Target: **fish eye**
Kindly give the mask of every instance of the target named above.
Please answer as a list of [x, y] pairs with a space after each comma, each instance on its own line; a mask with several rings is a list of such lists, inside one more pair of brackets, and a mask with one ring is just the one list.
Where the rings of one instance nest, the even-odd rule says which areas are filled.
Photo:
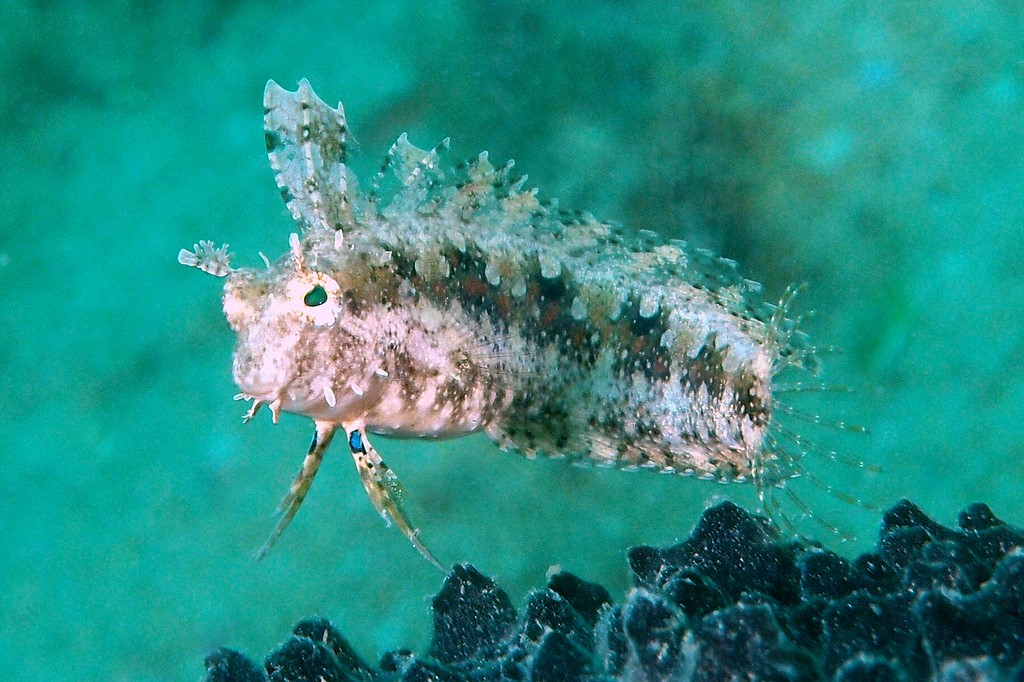
[[324, 287], [319, 284], [317, 284], [304, 295], [303, 301], [306, 306], [313, 307], [319, 306], [327, 302], [328, 298], [328, 295]]
[[304, 271], [295, 274], [284, 286], [283, 297], [279, 298], [281, 310], [293, 315], [297, 314], [299, 318], [311, 323], [317, 327], [326, 327], [334, 324], [341, 311], [342, 291], [337, 281], [327, 274], [311, 271]]

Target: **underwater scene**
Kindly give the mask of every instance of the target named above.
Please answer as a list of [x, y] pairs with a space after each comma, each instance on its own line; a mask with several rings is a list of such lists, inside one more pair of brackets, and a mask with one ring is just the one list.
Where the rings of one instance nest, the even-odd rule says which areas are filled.
[[[226, 646], [259, 662], [306, 617], [323, 617], [369, 665], [402, 671], [388, 651], [443, 652], [431, 619], [452, 589], [506, 591], [512, 620], [533, 591], [577, 578], [603, 586], [615, 604], [679, 556], [629, 550], [682, 543], [700, 522], [754, 528], [746, 513], [771, 515], [779, 542], [797, 541], [850, 559], [877, 546], [884, 511], [906, 498], [939, 524], [995, 527], [978, 502], [1007, 524], [1024, 527], [1024, 64], [1024, 6], [995, 0], [869, 3], [834, 0], [675, 2], [34, 2], [11, 0], [0, 5], [0, 139], [4, 160], [0, 240], [0, 457], [0, 678], [14, 680], [195, 680], [207, 675], [208, 655]], [[372, 399], [365, 383], [315, 384], [316, 406], [275, 402], [234, 379], [261, 352], [280, 366], [286, 354], [261, 336], [233, 360], [237, 331], [272, 284], [223, 285], [238, 273], [327, 262], [359, 239], [321, 240], [319, 223], [371, 214], [389, 183], [391, 208], [381, 199], [388, 235], [369, 280], [387, 312], [400, 311], [407, 290], [380, 283], [379, 274], [397, 268], [457, 305], [430, 312], [438, 329], [466, 310], [513, 319], [517, 300], [566, 296], [533, 331], [498, 331], [490, 352], [447, 335], [459, 367], [496, 358], [485, 386], [558, 397], [512, 427], [484, 409], [449, 429], [423, 420], [329, 423], [336, 406]], [[683, 262], [667, 278], [715, 309], [694, 318], [729, 319], [697, 340], [717, 339], [722, 356], [689, 375], [742, 374], [739, 357], [767, 348], [766, 389], [751, 378], [729, 409], [750, 421], [703, 437], [692, 459], [655, 456], [658, 435], [639, 420], [653, 403], [585, 370], [530, 339], [564, 323], [575, 350], [599, 357], [608, 338], [590, 329], [603, 295], [631, 311], [611, 355], [645, 358], [640, 376], [655, 383], [675, 371], [659, 364], [670, 314], [651, 269], [618, 266], [670, 254]], [[402, 251], [437, 192], [433, 184], [406, 207], [400, 201], [425, 171], [458, 197], [482, 187], [515, 216], [550, 216], [557, 242], [576, 249], [556, 263], [515, 221], [473, 204], [458, 239], [484, 247], [473, 277], [465, 252]], [[314, 273], [296, 290], [314, 327], [353, 285]], [[316, 481], [291, 500], [288, 529], [261, 552], [308, 449], [324, 456]], [[427, 391], [414, 361], [403, 371], [373, 365], [370, 376]], [[571, 285], [604, 262], [611, 273], [588, 299]], [[578, 440], [589, 455], [560, 461], [550, 449]], [[613, 404], [620, 421], [576, 418]], [[920, 519], [904, 504], [884, 528]], [[707, 360], [686, 344], [670, 362]], [[347, 330], [364, 340], [380, 332], [377, 324]], [[758, 441], [736, 463], [737, 439]], [[326, 167], [323, 186], [301, 173]], [[571, 391], [579, 371], [587, 378], [585, 394]], [[320, 138], [309, 116], [327, 116]], [[570, 293], [550, 293], [557, 276]]]

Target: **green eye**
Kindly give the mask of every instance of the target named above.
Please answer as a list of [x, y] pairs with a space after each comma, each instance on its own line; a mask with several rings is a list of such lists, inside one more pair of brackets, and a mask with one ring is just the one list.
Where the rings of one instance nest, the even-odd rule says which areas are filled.
[[325, 290], [321, 285], [316, 285], [304, 296], [303, 301], [306, 306], [313, 307], [319, 306], [327, 302], [328, 298], [327, 292]]

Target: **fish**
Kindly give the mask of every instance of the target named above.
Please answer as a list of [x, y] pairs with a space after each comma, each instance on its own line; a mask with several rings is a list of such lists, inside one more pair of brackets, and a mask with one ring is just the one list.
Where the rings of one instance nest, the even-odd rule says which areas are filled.
[[762, 286], [740, 275], [736, 263], [681, 241], [629, 229], [537, 198], [538, 191], [513, 174], [513, 161], [493, 166], [486, 152], [458, 165], [449, 161], [449, 138], [430, 149], [417, 148], [402, 134], [387, 152], [379, 173], [363, 186], [347, 162], [351, 136], [342, 104], [328, 106], [304, 78], [294, 92], [268, 81], [264, 95], [265, 143], [277, 184], [296, 226], [285, 255], [258, 268], [232, 267], [228, 247], [203, 240], [179, 253], [178, 262], [224, 279], [223, 312], [236, 337], [232, 375], [249, 407], [246, 422], [267, 405], [276, 423], [282, 411], [311, 418], [315, 432], [300, 470], [279, 507], [280, 519], [257, 556], [265, 556], [300, 508], [334, 436], [342, 434], [370, 501], [385, 521], [393, 522], [423, 556], [444, 570], [403, 511], [403, 489], [370, 437], [454, 438], [481, 431], [503, 449], [622, 469], [645, 468], [727, 482], [753, 482], [761, 499], [800, 472], [799, 458], [781, 444], [776, 420], [778, 375], [791, 368], [816, 373], [817, 352], [791, 312], [794, 287], [777, 303], [766, 302]]

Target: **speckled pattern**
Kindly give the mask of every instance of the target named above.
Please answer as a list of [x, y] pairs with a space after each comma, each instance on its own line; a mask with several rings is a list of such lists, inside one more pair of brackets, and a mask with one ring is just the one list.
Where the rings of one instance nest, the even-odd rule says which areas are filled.
[[[440, 587], [440, 573], [381, 524], [338, 435], [292, 528], [263, 563], [250, 560], [311, 436], [310, 419], [291, 415], [241, 426], [230, 369], [234, 334], [224, 321], [213, 279], [176, 264], [174, 253], [203, 237], [231, 243], [235, 267], [259, 267], [258, 250], [278, 257], [295, 227], [266, 166], [260, 94], [269, 77], [291, 89], [306, 76], [332, 106], [343, 98], [351, 131], [348, 160], [366, 194], [388, 148], [402, 131], [421, 148], [452, 135], [451, 157], [458, 162], [487, 149], [495, 167], [510, 157], [547, 200], [732, 257], [777, 302], [791, 283], [807, 283], [798, 303], [813, 342], [840, 349], [823, 355], [820, 378], [794, 381], [850, 387], [852, 392], [783, 392], [789, 378], [777, 377], [772, 396], [802, 411], [865, 425], [871, 434], [850, 437], [775, 410], [771, 419], [827, 450], [882, 466], [877, 476], [810, 453], [802, 463], [830, 486], [883, 508], [905, 495], [946, 526], [972, 501], [983, 500], [1006, 521], [1022, 527], [1024, 296], [1024, 134], [1023, 5], [998, 0], [883, 3], [807, 0], [751, 5], [749, 1], [591, 3], [521, 0], [374, 3], [302, 2], [0, 2], [4, 207], [0, 214], [0, 401], [4, 475], [0, 483], [0, 654], [7, 679], [196, 680], [204, 655], [221, 644], [264, 653], [304, 614], [329, 616], [369, 661], [400, 646], [426, 651], [430, 621], [422, 600]], [[755, 487], [574, 466], [501, 452], [482, 434], [444, 440], [370, 437], [407, 487], [406, 509], [444, 564], [467, 561], [500, 582], [518, 607], [552, 564], [606, 586], [618, 601], [629, 587], [621, 556], [630, 545], [670, 545], [722, 497], [757, 509]], [[845, 506], [804, 477], [789, 481], [777, 499], [794, 492], [815, 514], [857, 538], [845, 544], [815, 522], [792, 517], [800, 530], [848, 557], [869, 550], [879, 517]]]
[[[784, 481], [792, 463], [771, 447], [772, 378], [786, 367], [813, 365], [813, 352], [781, 308], [764, 303], [758, 285], [737, 275], [733, 264], [678, 242], [664, 243], [653, 235], [635, 235], [583, 213], [570, 213], [537, 201], [535, 191], [511, 176], [512, 162], [495, 169], [485, 153], [453, 169], [445, 158], [448, 139], [429, 152], [413, 146], [403, 134], [388, 152], [383, 169], [365, 192], [346, 164], [348, 129], [343, 108], [325, 105], [304, 79], [293, 94], [271, 81], [265, 91], [266, 145], [281, 193], [299, 227], [287, 255], [264, 269], [231, 269], [228, 251], [205, 241], [178, 257], [182, 263], [225, 278], [224, 313], [238, 336], [234, 362], [234, 380], [254, 405], [311, 417], [325, 435], [340, 426], [364, 444], [364, 431], [418, 437], [456, 436], [482, 430], [502, 447], [613, 466], [644, 467], [723, 480], [754, 480], [760, 487]], [[307, 470], [290, 495], [300, 504], [324, 449], [314, 439]]]

